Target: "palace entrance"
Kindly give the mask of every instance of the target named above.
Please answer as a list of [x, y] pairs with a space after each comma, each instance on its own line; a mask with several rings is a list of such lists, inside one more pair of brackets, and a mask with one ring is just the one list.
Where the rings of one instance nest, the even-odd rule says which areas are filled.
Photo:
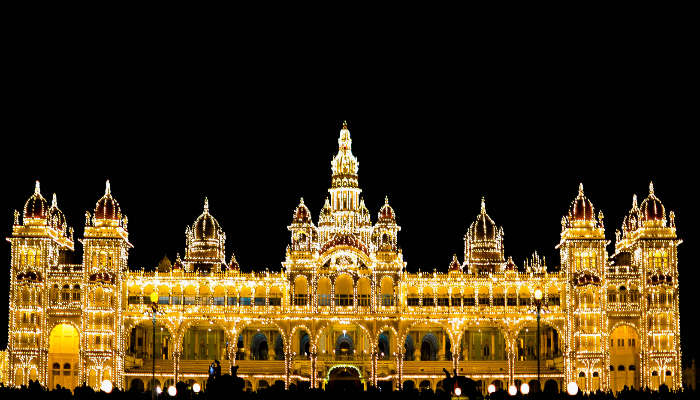
[[363, 391], [363, 386], [360, 380], [360, 375], [357, 369], [350, 367], [336, 367], [330, 371], [327, 384], [326, 389], [330, 391], [343, 391], [347, 392], [352, 391]]
[[69, 324], [59, 324], [52, 329], [49, 338], [49, 352], [48, 356], [49, 376], [49, 386], [52, 390], [58, 385], [71, 390], [78, 386], [79, 334], [76, 328]]

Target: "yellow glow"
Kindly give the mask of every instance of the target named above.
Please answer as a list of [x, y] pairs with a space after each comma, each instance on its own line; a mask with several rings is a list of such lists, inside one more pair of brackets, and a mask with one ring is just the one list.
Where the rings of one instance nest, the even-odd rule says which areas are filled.
[[154, 291], [150, 295], [150, 299], [152, 303], [157, 303], [158, 301], [158, 293]]
[[538, 288], [538, 289], [535, 290], [534, 295], [535, 299], [537, 300], [541, 300], [543, 298], [543, 294], [542, 290]]

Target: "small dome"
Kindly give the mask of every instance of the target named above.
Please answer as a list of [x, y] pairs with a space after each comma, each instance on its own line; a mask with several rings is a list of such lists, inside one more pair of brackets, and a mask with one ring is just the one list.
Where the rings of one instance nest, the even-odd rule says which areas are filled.
[[293, 223], [302, 224], [311, 224], [312, 222], [311, 218], [311, 214], [308, 208], [304, 203], [303, 198], [301, 198], [299, 204], [294, 212], [293, 219]]
[[498, 230], [495, 223], [485, 211], [485, 200], [482, 196], [481, 207], [481, 211], [480, 213], [470, 227], [469, 232], [472, 241], [493, 241], [497, 240]]
[[454, 253], [453, 258], [450, 264], [449, 271], [459, 272], [463, 271], [462, 270], [461, 266], [457, 258], [456, 253], [455, 255]]
[[513, 260], [511, 255], [510, 257], [509, 255], [505, 268], [505, 270], [510, 271], [515, 271], [516, 269], [516, 265]]
[[209, 213], [208, 199], [205, 198], [204, 208], [203, 212], [195, 221], [193, 226], [194, 240], [217, 240], [220, 230], [219, 222]]
[[569, 220], [573, 222], [574, 221], [594, 221], [595, 219], [594, 208], [591, 201], [584, 195], [583, 189], [583, 185], [580, 183], [578, 195], [572, 203], [569, 212]]
[[389, 204], [388, 200], [388, 196], [385, 196], [385, 203], [381, 208], [378, 215], [379, 221], [380, 222], [395, 222], [396, 220], [395, 214], [393, 209]]
[[47, 201], [43, 197], [40, 192], [40, 185], [37, 179], [35, 186], [35, 190], [31, 197], [26, 201], [24, 208], [24, 218], [41, 219], [46, 219], [48, 214], [49, 209]]
[[655, 196], [654, 191], [653, 183], [650, 183], [649, 190], [649, 194], [647, 198], [641, 203], [640, 210], [640, 216], [642, 222], [653, 221], [662, 221], [666, 219], [665, 213], [665, 209], [663, 205], [659, 199]]
[[177, 254], [176, 259], [173, 263], [171, 269], [174, 270], [179, 270], [183, 269], [183, 266], [182, 261], [179, 254]]
[[62, 231], [66, 230], [66, 219], [64, 214], [57, 206], [57, 198], [55, 192], [53, 195], [51, 208], [49, 210], [49, 221], [52, 227], [57, 230]]
[[122, 216], [119, 204], [116, 200], [111, 194], [111, 189], [109, 180], [106, 181], [105, 193], [103, 197], [99, 199], [96, 205], [94, 214], [96, 220], [107, 220], [120, 221]]
[[236, 259], [235, 254], [232, 253], [230, 261], [228, 265], [228, 268], [234, 270], [240, 270], [240, 267]]

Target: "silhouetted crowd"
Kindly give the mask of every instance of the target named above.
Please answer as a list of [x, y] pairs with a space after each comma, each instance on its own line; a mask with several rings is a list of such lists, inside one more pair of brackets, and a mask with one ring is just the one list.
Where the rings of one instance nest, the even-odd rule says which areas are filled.
[[[399, 391], [389, 391], [372, 388], [366, 391], [349, 390], [325, 391], [317, 389], [300, 389], [293, 385], [287, 390], [280, 384], [254, 392], [244, 390], [244, 380], [234, 375], [228, 374], [210, 377], [205, 390], [196, 393], [186, 383], [180, 382], [176, 384], [177, 394], [171, 397], [165, 390], [156, 396], [157, 400], [209, 400], [218, 399], [263, 400], [285, 400], [299, 398], [306, 400], [325, 400], [331, 397], [335, 400], [356, 399], [359, 395], [365, 400], [453, 400], [453, 392], [410, 389]], [[571, 396], [564, 392], [557, 393], [549, 392], [530, 393], [526, 395], [518, 394], [511, 396], [502, 389], [485, 397], [466, 382], [466, 391], [462, 393], [460, 400], [631, 400], [696, 400], [697, 394], [690, 389], [674, 392], [663, 385], [659, 391], [626, 389], [616, 394], [601, 391], [587, 394], [580, 392], [576, 396]], [[57, 388], [49, 390], [36, 382], [30, 382], [28, 386], [22, 386], [18, 388], [0, 386], [0, 399], [21, 399], [26, 400], [34, 398], [62, 400], [114, 400], [127, 399], [148, 400], [152, 398], [152, 392], [122, 391], [116, 388], [109, 394], [85, 385], [75, 388], [73, 392], [65, 388]], [[462, 380], [456, 384], [461, 385]]]

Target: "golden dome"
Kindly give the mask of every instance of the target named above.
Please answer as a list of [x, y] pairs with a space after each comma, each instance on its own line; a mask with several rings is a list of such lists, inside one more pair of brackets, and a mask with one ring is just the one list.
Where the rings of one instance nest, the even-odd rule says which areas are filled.
[[193, 225], [193, 239], [198, 241], [213, 240], [218, 240], [221, 229], [218, 222], [209, 212], [208, 198], [205, 198], [203, 213], [196, 219]]
[[311, 224], [312, 222], [311, 218], [311, 214], [308, 208], [304, 203], [303, 198], [301, 198], [299, 204], [295, 210], [294, 213], [292, 222], [296, 224]]
[[661, 201], [655, 196], [653, 182], [649, 186], [649, 194], [647, 198], [641, 203], [640, 208], [640, 216], [641, 222], [654, 221], [664, 221], [666, 218], [665, 213], [665, 209]]
[[65, 231], [66, 227], [66, 219], [64, 214], [57, 206], [57, 198], [55, 192], [53, 195], [51, 208], [49, 209], [48, 216], [49, 222], [52, 227], [57, 230], [61, 231]]
[[595, 217], [594, 208], [591, 201], [584, 195], [582, 182], [581, 184], [580, 182], [578, 195], [571, 204], [568, 216], [569, 216], [569, 221], [595, 221]]
[[388, 196], [385, 196], [385, 204], [381, 208], [378, 215], [378, 222], [383, 222], [385, 223], [390, 222], [396, 223], [396, 218], [395, 213], [393, 209], [389, 204], [388, 200]]
[[96, 204], [94, 216], [96, 220], [104, 220], [121, 221], [122, 216], [119, 204], [111, 194], [111, 188], [109, 180], [106, 181], [105, 193], [102, 198], [100, 198]]
[[38, 179], [35, 184], [35, 189], [34, 193], [30, 197], [25, 204], [23, 214], [24, 218], [39, 219], [46, 219], [48, 214], [49, 209], [47, 201], [43, 197], [40, 192], [40, 185]]
[[470, 226], [468, 233], [473, 242], [488, 241], [497, 241], [498, 229], [495, 223], [485, 211], [485, 200], [482, 196], [481, 205], [481, 211], [474, 222]]

